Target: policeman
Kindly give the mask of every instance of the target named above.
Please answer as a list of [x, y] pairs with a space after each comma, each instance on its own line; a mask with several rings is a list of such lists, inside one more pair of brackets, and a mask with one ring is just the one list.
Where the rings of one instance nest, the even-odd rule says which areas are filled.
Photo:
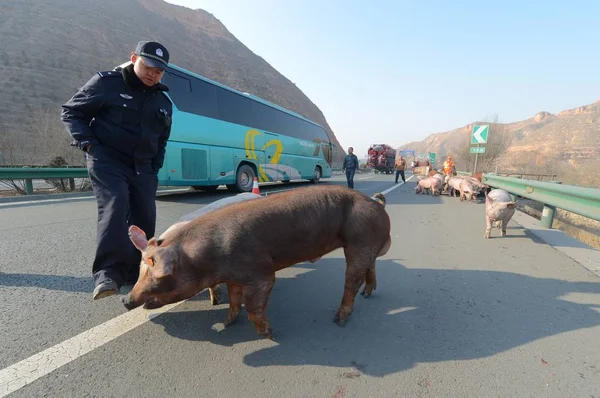
[[97, 72], [62, 108], [62, 120], [74, 140], [72, 144], [85, 152], [86, 162], [98, 208], [97, 235], [97, 247], [92, 269], [94, 280], [93, 300], [97, 300], [118, 293], [122, 285], [135, 283], [138, 277], [141, 254], [133, 246], [128, 237], [128, 227], [133, 224], [138, 225], [150, 238], [155, 232], [156, 212], [155, 199], [158, 182], [157, 174], [163, 165], [166, 145], [171, 129], [172, 104], [165, 93], [169, 88], [159, 82], [169, 61], [169, 53], [163, 45], [155, 42], [139, 42], [131, 57], [131, 64], [124, 68], [105, 72]]

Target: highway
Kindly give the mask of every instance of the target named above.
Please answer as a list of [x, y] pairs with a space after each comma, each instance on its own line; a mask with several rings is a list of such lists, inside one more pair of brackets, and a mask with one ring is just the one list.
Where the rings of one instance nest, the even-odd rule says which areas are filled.
[[[343, 329], [331, 322], [343, 292], [345, 263], [342, 250], [336, 250], [315, 263], [303, 263], [279, 272], [266, 312], [275, 334], [275, 341], [260, 340], [243, 309], [238, 323], [218, 333], [211, 326], [226, 319], [228, 304], [210, 306], [206, 291], [187, 301], [154, 311], [138, 309], [127, 313], [117, 296], [93, 302], [91, 270], [96, 238], [96, 203], [93, 197], [0, 205], [0, 396], [23, 397], [409, 397], [600, 397], [600, 277], [512, 221], [505, 238], [494, 228], [490, 240], [484, 240], [484, 203], [468, 203], [446, 196], [414, 195], [414, 178], [402, 185], [394, 185], [391, 175], [356, 174], [354, 188], [368, 195], [385, 191], [388, 212], [392, 221], [392, 248], [377, 263], [378, 288], [369, 300], [357, 296], [354, 314]], [[168, 195], [157, 198], [158, 217], [157, 234], [163, 231], [179, 217], [230, 193], [220, 192]], [[310, 184], [296, 183], [261, 187], [261, 194], [285, 189], [302, 189]], [[345, 184], [343, 175], [320, 181], [324, 185]]]

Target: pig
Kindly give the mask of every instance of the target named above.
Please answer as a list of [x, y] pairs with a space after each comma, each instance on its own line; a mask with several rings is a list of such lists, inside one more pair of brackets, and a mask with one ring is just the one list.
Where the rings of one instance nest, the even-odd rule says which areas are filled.
[[[159, 240], [165, 240], [168, 235], [189, 222], [194, 219], [215, 210], [230, 204], [253, 199], [261, 198], [261, 195], [249, 192], [245, 192], [234, 196], [221, 199], [183, 216], [178, 221], [178, 222], [172, 225], [164, 232], [159, 236]], [[217, 305], [221, 303], [221, 285], [216, 285], [208, 288], [210, 299], [212, 305]]]
[[506, 236], [506, 230], [508, 223], [516, 211], [517, 203], [512, 201], [508, 191], [501, 189], [492, 189], [488, 194], [486, 191], [486, 202], [485, 207], [486, 229], [484, 237], [486, 239], [490, 238], [491, 232], [492, 224], [497, 228], [501, 228], [501, 236]]
[[459, 177], [454, 176], [456, 177], [451, 177], [448, 179], [449, 195], [451, 196], [455, 196], [455, 192], [458, 191], [460, 192], [460, 185], [462, 181], [463, 180]]
[[483, 180], [483, 172], [476, 172], [471, 175], [472, 178], [476, 179], [480, 182], [484, 181]]
[[229, 327], [238, 319], [243, 298], [250, 321], [261, 338], [273, 339], [273, 331], [265, 315], [267, 303], [277, 271], [301, 262], [314, 260], [343, 246], [346, 260], [344, 292], [340, 305], [333, 320], [340, 326], [346, 325], [353, 311], [355, 298], [361, 286], [365, 284], [361, 296], [370, 297], [377, 286], [375, 268], [377, 258], [386, 254], [391, 247], [390, 218], [378, 195], [371, 198], [355, 190], [342, 186], [317, 186], [283, 192], [256, 200], [249, 200], [228, 205], [196, 218], [169, 233], [164, 240], [153, 238], [148, 240], [143, 230], [133, 224], [129, 229], [130, 239], [142, 255], [139, 279], [130, 292], [121, 299], [126, 309], [131, 310], [142, 305], [148, 310], [190, 298], [205, 288], [222, 283], [227, 283], [230, 309], [224, 326]]
[[425, 193], [429, 194], [430, 189], [434, 197], [437, 189], [438, 180], [433, 178], [434, 177], [428, 177], [419, 180], [415, 188], [414, 187], [416, 195], [417, 194], [425, 192]]
[[472, 201], [477, 198], [476, 197], [475, 190], [474, 190], [472, 182], [467, 179], [462, 179], [460, 182], [459, 187], [460, 195], [459, 200], [462, 201], [466, 199]]
[[441, 194], [443, 189], [444, 181], [444, 177], [442, 174], [438, 173], [430, 177], [431, 178], [438, 180], [437, 189], [436, 189], [438, 194]]

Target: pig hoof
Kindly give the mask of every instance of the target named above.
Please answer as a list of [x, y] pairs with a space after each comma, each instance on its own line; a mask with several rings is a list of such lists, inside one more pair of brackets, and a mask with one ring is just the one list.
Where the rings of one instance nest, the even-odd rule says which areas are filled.
[[274, 337], [272, 329], [269, 326], [264, 332], [260, 333], [260, 336], [265, 339], [275, 340], [274, 339]]

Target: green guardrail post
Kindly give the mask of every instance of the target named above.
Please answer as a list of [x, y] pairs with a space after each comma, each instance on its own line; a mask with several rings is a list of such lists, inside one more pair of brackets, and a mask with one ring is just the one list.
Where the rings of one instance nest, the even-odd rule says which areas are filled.
[[25, 191], [26, 195], [32, 195], [33, 193], [33, 188], [32, 179], [25, 179]]
[[[544, 204], [543, 210], [542, 211], [542, 215], [540, 223], [543, 228], [552, 229], [553, 221], [555, 216], [556, 210], [557, 209], [553, 206], [549, 206], [551, 205]], [[561, 184], [561, 181], [548, 181], [548, 183]]]
[[540, 223], [543, 228], [551, 229], [552, 227], [553, 222], [555, 214], [556, 208], [553, 206], [548, 205], [544, 205], [542, 213], [542, 215]]

